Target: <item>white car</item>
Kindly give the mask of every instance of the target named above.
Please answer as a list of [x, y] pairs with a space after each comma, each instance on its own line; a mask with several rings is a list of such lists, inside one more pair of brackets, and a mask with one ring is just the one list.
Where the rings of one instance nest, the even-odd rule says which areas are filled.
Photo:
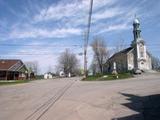
[[60, 71], [59, 74], [60, 77], [65, 77], [65, 73], [62, 71]]
[[141, 74], [143, 72], [139, 69], [138, 69], [133, 72], [136, 74]]

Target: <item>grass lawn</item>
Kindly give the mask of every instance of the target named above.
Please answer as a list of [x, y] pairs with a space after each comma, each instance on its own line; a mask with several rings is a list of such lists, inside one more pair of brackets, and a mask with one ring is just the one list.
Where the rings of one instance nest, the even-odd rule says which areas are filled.
[[[101, 75], [93, 76], [89, 76], [85, 79], [82, 80], [84, 81], [101, 81], [114, 80], [124, 79], [128, 78], [132, 78], [134, 76], [130, 73], [120, 73], [122, 74], [114, 75], [111, 74], [107, 75]], [[118, 75], [118, 79], [117, 77]]]
[[1, 80], [0, 83], [0, 85], [12, 85], [17, 84], [26, 83], [30, 81], [31, 80], [11, 80], [7, 81], [5, 80]]

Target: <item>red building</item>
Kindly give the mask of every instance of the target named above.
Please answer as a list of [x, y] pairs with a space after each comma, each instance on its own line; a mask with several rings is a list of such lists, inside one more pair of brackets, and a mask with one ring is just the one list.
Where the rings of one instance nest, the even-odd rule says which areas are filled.
[[27, 75], [28, 71], [26, 67], [22, 61], [21, 60], [17, 60], [13, 59], [14, 60], [8, 59], [0, 59], [0, 80], [22, 80], [27, 78]]

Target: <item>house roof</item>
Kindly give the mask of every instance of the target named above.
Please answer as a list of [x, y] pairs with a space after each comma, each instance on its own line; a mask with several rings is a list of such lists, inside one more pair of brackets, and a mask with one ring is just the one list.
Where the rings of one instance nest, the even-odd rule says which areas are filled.
[[0, 59], [0, 70], [3, 71], [1, 70], [10, 71], [17, 71], [23, 67], [24, 66], [25, 66], [21, 60], [11, 59]]
[[133, 49], [133, 47], [129, 47], [125, 49], [123, 49], [123, 50], [116, 53], [112, 55], [109, 59], [113, 58], [114, 57], [119, 54], [124, 53], [122, 54], [127, 54], [129, 51]]
[[52, 75], [54, 73], [48, 72], [44, 74], [51, 74]]

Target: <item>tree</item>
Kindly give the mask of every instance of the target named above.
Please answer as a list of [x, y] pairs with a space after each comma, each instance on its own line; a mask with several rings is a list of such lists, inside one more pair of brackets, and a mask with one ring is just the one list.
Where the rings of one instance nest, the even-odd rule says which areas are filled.
[[108, 51], [107, 46], [104, 40], [100, 38], [96, 37], [98, 38], [95, 38], [93, 42], [91, 44], [94, 54], [94, 59], [93, 57], [94, 65], [98, 66], [100, 74], [101, 73], [103, 73], [103, 69], [104, 65], [109, 57], [109, 49]]
[[151, 55], [152, 67], [153, 70], [155, 70], [159, 71], [160, 69], [160, 59], [156, 57], [155, 57], [152, 55]]
[[28, 70], [30, 70], [30, 72], [33, 72], [36, 76], [38, 73], [38, 62], [36, 61], [28, 61], [30, 62], [25, 62], [25, 64]]
[[65, 74], [70, 74], [68, 73], [76, 74], [77, 69], [78, 71], [79, 65], [78, 59], [77, 59], [75, 54], [70, 52], [67, 48], [60, 56], [59, 58], [59, 62], [58, 67], [59, 69], [64, 71]]

